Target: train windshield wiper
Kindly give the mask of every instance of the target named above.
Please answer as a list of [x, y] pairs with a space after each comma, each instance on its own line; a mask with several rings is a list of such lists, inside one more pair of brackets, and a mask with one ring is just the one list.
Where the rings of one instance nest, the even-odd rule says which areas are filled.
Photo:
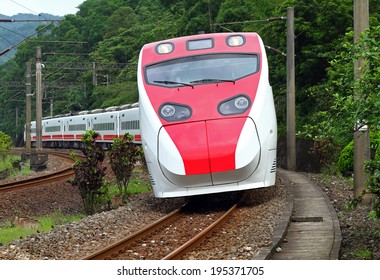
[[200, 80], [196, 80], [189, 82], [192, 83], [210, 83], [227, 82], [233, 82], [231, 83], [235, 84], [235, 80], [219, 79], [202, 79]]
[[190, 87], [194, 88], [194, 86], [190, 84], [186, 83], [179, 82], [166, 80], [156, 80], [152, 82], [156, 83], [167, 84], [173, 85], [177, 84], [178, 85], [190, 86]]

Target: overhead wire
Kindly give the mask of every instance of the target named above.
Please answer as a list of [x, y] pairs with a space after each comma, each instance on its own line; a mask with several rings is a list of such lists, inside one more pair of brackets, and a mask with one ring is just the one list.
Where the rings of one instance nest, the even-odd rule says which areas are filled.
[[43, 16], [43, 14], [38, 13], [21, 4], [16, 2], [17, 1], [11, 0], [8, 1], [12, 2], [17, 5], [31, 12], [32, 12], [32, 13], [44, 18], [44, 19], [48, 20], [47, 18]]

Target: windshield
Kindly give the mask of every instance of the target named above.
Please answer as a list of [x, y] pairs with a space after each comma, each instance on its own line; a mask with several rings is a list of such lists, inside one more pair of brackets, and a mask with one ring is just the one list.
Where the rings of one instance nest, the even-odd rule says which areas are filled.
[[225, 82], [233, 82], [243, 77], [256, 73], [258, 70], [258, 56], [255, 54], [229, 54], [214, 54], [186, 57], [173, 60], [167, 61], [152, 65], [146, 67], [145, 71], [147, 83], [155, 85], [170, 87], [191, 86], [202, 83]]

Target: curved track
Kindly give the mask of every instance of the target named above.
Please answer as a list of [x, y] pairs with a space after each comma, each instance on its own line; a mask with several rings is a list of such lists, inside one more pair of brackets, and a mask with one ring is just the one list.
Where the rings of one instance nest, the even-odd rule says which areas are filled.
[[[197, 213], [192, 211], [188, 205], [174, 211], [157, 221], [135, 233], [111, 245], [83, 258], [84, 260], [115, 259], [180, 259], [182, 255], [193, 250], [197, 246], [219, 226], [235, 211], [237, 204], [235, 204], [226, 210], [217, 210], [210, 212]], [[190, 223], [194, 225], [194, 232], [181, 231], [181, 224]]]
[[[69, 166], [56, 172], [27, 179], [18, 181], [15, 181], [3, 184], [0, 184], [0, 192], [4, 192], [7, 191], [36, 186], [47, 183], [54, 182], [54, 181], [66, 179], [74, 175], [74, 171], [73, 171], [71, 166]], [[48, 152], [49, 154], [61, 157], [67, 159], [72, 159], [70, 155], [64, 153], [54, 152]]]

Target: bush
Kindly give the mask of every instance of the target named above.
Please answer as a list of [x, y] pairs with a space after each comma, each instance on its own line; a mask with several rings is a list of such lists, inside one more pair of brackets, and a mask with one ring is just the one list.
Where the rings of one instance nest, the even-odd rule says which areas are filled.
[[[343, 174], [349, 174], [353, 172], [354, 166], [354, 141], [351, 141], [340, 153], [340, 155], [338, 161], [338, 170]], [[379, 153], [380, 152], [378, 148], [380, 144], [380, 132], [370, 132], [370, 149], [376, 153], [370, 157], [374, 158], [377, 158]]]
[[10, 136], [0, 131], [0, 160], [4, 160], [10, 153], [13, 147], [12, 148], [12, 144], [11, 137]]
[[79, 159], [74, 155], [75, 163], [73, 167], [75, 174], [74, 178], [69, 182], [74, 186], [78, 187], [84, 206], [85, 214], [92, 215], [96, 210], [97, 203], [99, 200], [99, 196], [103, 195], [104, 190], [102, 190], [103, 184], [103, 180], [105, 173], [101, 164], [104, 160], [105, 154], [100, 144], [96, 143], [96, 139], [99, 134], [92, 130], [91, 130], [83, 134], [83, 138], [82, 142], [84, 143], [83, 153], [85, 156], [84, 160]]
[[342, 174], [346, 174], [354, 172], [353, 171], [354, 161], [353, 163], [354, 155], [354, 143], [352, 140], [341, 152], [338, 161], [338, 169]]
[[115, 138], [109, 153], [111, 167], [115, 175], [120, 194], [124, 199], [127, 195], [127, 188], [134, 168], [136, 163], [141, 156], [140, 150], [138, 146], [132, 142], [133, 137], [127, 133], [123, 137]]

